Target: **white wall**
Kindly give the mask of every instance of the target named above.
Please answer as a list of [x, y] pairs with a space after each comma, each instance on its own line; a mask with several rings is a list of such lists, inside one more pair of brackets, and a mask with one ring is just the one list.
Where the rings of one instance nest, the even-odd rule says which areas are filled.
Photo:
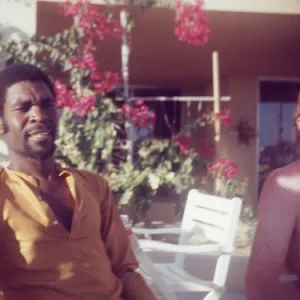
[[31, 36], [35, 34], [36, 30], [36, 0], [0, 0], [0, 31], [3, 26], [7, 29], [4, 33], [2, 31], [3, 38], [7, 38], [9, 33], [16, 37], [13, 33], [13, 28], [17, 32], [21, 33], [22, 36]]
[[[18, 40], [22, 39], [26, 39], [34, 35], [36, 31], [36, 0], [0, 0], [0, 42], [2, 43], [14, 39]], [[8, 150], [6, 145], [0, 138], [0, 167], [6, 166], [8, 163]], [[5, 65], [5, 54], [0, 52], [0, 71]]]
[[[244, 12], [274, 13], [281, 14], [300, 14], [300, 1], [296, 0], [205, 0], [205, 6], [207, 10], [221, 11]], [[93, 3], [98, 4], [104, 4], [108, 2], [104, 0], [92, 0]], [[39, 2], [62, 2], [65, 0], [39, 0]], [[173, 1], [172, 0], [157, 0], [157, 3], [169, 3]], [[121, 4], [122, 0], [114, 0], [109, 2], [112, 4], [114, 3]], [[141, 3], [146, 2], [146, 0], [140, 0]], [[188, 2], [192, 0], [184, 0]], [[175, 0], [173, 2], [175, 3]]]
[[290, 14], [300, 14], [300, 1], [296, 0], [206, 0], [205, 5], [208, 10], [224, 11], [241, 12], [248, 12], [267, 13]]

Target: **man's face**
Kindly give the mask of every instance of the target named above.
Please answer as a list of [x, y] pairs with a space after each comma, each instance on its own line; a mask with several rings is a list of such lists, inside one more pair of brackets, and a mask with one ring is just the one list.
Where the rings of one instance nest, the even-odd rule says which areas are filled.
[[11, 153], [15, 153], [38, 160], [44, 160], [51, 157], [55, 150], [55, 140], [57, 125], [57, 118], [55, 102], [55, 98], [47, 84], [42, 81], [35, 82], [23, 81], [10, 86], [7, 90], [3, 108], [3, 126], [4, 130], [3, 137]]

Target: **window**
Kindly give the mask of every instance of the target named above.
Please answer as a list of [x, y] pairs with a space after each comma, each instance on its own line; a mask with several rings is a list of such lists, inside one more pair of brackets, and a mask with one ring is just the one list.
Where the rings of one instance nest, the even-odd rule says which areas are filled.
[[260, 87], [259, 120], [260, 124], [259, 133], [260, 150], [259, 157], [260, 170], [259, 174], [260, 178], [259, 188], [260, 190], [266, 177], [274, 170], [290, 163], [300, 158], [299, 140], [295, 140], [295, 132], [293, 116], [297, 105], [298, 96], [300, 89], [300, 83], [294, 82], [261, 82]]
[[[156, 120], [153, 131], [154, 138], [165, 139], [171, 138], [173, 132], [179, 132], [181, 125], [181, 115], [182, 103], [178, 101], [168, 100], [170, 101], [160, 101], [148, 100], [144, 102], [151, 110], [155, 112], [156, 116]], [[181, 96], [181, 92], [180, 89], [153, 88], [153, 87], [130, 87], [130, 96], [133, 97], [143, 99], [146, 97], [160, 97], [158, 96], [168, 97]], [[111, 97], [115, 97], [122, 96], [123, 90], [124, 89], [120, 89], [110, 94]], [[120, 101], [120, 106], [124, 104], [124, 101]]]

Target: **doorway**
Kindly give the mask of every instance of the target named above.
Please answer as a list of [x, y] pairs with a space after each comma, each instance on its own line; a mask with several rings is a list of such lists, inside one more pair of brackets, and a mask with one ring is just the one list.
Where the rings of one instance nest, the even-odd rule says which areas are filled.
[[294, 114], [299, 97], [300, 87], [300, 81], [282, 81], [262, 80], [259, 84], [259, 165], [258, 184], [259, 194], [266, 177], [274, 170], [284, 166], [300, 158], [299, 143], [295, 136], [294, 118]]

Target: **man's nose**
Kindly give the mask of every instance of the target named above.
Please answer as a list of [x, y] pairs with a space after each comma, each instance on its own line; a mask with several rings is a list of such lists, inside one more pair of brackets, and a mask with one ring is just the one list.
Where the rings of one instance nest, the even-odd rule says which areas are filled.
[[33, 105], [31, 108], [30, 113], [30, 121], [37, 122], [41, 122], [45, 120], [46, 118], [46, 117], [45, 113], [41, 107], [37, 105]]

